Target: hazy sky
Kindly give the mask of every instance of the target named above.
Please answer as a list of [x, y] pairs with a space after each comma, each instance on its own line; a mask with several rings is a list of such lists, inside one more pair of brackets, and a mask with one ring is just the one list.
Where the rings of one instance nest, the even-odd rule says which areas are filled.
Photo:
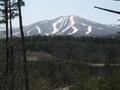
[[93, 21], [105, 24], [113, 24], [117, 23], [116, 24], [120, 23], [120, 22], [116, 21], [116, 20], [120, 19], [120, 15], [114, 14], [100, 10], [94, 8], [94, 6], [98, 6], [115, 10], [120, 10], [120, 2], [115, 1], [111, 0], [24, 0], [26, 4], [26, 6], [22, 8], [23, 18], [24, 25], [26, 25], [39, 21], [46, 19], [51, 19], [55, 18], [59, 16], [76, 15]]

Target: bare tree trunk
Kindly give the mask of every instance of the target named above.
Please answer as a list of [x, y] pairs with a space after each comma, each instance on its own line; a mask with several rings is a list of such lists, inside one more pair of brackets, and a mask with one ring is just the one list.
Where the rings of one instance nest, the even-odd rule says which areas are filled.
[[[10, 86], [10, 90], [14, 90], [15, 85], [14, 80], [15, 80], [14, 77], [14, 62], [13, 49], [13, 45], [11, 45], [10, 48], [10, 82], [11, 80]], [[9, 10], [10, 16], [9, 14], [10, 22], [9, 20], [10, 28], [10, 37], [11, 41], [13, 41], [13, 37], [12, 26], [12, 18], [11, 14], [12, 16], [11, 7], [11, 0], [9, 0]]]
[[21, 0], [18, 0], [18, 4], [19, 18], [19, 23], [21, 36], [22, 49], [23, 53], [23, 65], [24, 73], [25, 77], [24, 75], [25, 85], [25, 90], [29, 90], [29, 86], [28, 82], [29, 84], [28, 79], [28, 73], [27, 64], [26, 55], [25, 42], [23, 29], [22, 20], [21, 6]]
[[5, 80], [6, 82], [4, 84], [4, 89], [7, 90], [7, 89], [9, 85], [8, 81], [9, 77], [9, 56], [10, 58], [9, 51], [8, 43], [9, 39], [8, 28], [8, 0], [5, 0], [5, 14], [6, 28], [6, 67], [5, 76]]

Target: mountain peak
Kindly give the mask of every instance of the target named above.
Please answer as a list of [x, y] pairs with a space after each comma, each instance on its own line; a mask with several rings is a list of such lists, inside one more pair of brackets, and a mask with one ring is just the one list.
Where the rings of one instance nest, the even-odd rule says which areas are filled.
[[[39, 35], [47, 35], [45, 36], [54, 35], [65, 35], [80, 36], [78, 37], [83, 36], [92, 36], [96, 37], [97, 36], [99, 37], [108, 35], [117, 34], [115, 33], [120, 32], [120, 29], [115, 27], [116, 28], [110, 27], [112, 26], [100, 24], [86, 19], [81, 18], [78, 16], [74, 15], [70, 15], [68, 16], [61, 16], [57, 18], [51, 20], [47, 20], [41, 21], [37, 23], [32, 24], [24, 27], [24, 32], [26, 36]], [[19, 36], [20, 32], [19, 34], [19, 29], [15, 29], [13, 33], [13, 35], [18, 36]]]

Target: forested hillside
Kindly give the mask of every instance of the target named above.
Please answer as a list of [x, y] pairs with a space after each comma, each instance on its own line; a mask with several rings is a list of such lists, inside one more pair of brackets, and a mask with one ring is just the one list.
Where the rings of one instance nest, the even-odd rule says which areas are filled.
[[[56, 37], [50, 36], [49, 37], [43, 36], [34, 36], [30, 37], [25, 38], [27, 54], [27, 59], [29, 71], [28, 70], [29, 76], [29, 83], [31, 90], [55, 90], [61, 88], [68, 88], [71, 90], [81, 90], [79, 89], [86, 90], [109, 90], [109, 88], [113, 88], [110, 90], [119, 90], [120, 88], [120, 70], [119, 72], [120, 66], [119, 67], [120, 60], [120, 52], [119, 54], [120, 47], [120, 43], [119, 39], [106, 38], [102, 38], [82, 37], [60, 36], [54, 36]], [[19, 70], [18, 75], [22, 72], [20, 68], [22, 64], [20, 64], [21, 60], [20, 56], [21, 56], [22, 53], [20, 52], [21, 48], [19, 38], [14, 38], [15, 43], [14, 48], [15, 53], [14, 60], [15, 58], [16, 67], [15, 71]], [[4, 52], [3, 48], [1, 52], [0, 57], [1, 65], [1, 73], [4, 69], [4, 53], [1, 53]], [[19, 80], [18, 76], [14, 77], [18, 80]], [[2, 43], [5, 43], [4, 40], [1, 40]], [[19, 84], [17, 81], [15, 85]]]
[[[53, 37], [51, 36], [47, 37], [41, 36], [34, 36], [32, 37], [27, 37], [26, 39], [26, 43], [28, 52], [28, 56], [30, 71], [31, 74], [29, 75], [33, 77], [33, 82], [31, 81], [33, 84], [32, 88], [43, 88], [40, 90], [47, 90], [51, 89], [52, 90], [58, 88], [63, 88], [65, 87], [70, 89], [71, 90], [119, 90], [120, 88], [120, 74], [119, 70], [120, 56], [119, 49], [120, 51], [120, 43], [119, 39], [103, 38], [82, 37], [61, 36], [57, 36]], [[98, 66], [94, 66], [93, 64], [98, 64]], [[100, 63], [105, 65], [101, 66]], [[31, 60], [34, 59], [33, 61]]]

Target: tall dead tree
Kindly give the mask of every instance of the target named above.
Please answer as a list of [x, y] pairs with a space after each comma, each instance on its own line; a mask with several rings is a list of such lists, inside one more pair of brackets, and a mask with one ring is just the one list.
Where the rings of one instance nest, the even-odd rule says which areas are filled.
[[[14, 56], [13, 52], [14, 54], [13, 49], [13, 45], [11, 45], [10, 48], [10, 76], [11, 74], [10, 81], [11, 81], [10, 86], [10, 90], [14, 90], [15, 86], [14, 87], [15, 83], [14, 72], [14, 67], [15, 69], [14, 65], [15, 67], [14, 62], [14, 58], [13, 54]], [[9, 6], [8, 4], [9, 8], [9, 23], [10, 37], [11, 41], [13, 41], [13, 37], [12, 26], [12, 17], [11, 4], [11, 0], [9, 0]]]
[[4, 90], [7, 90], [7, 88], [9, 85], [8, 81], [9, 79], [9, 61], [10, 57], [9, 59], [10, 56], [8, 44], [9, 38], [9, 36], [8, 32], [9, 34], [8, 29], [9, 31], [8, 26], [8, 0], [5, 0], [5, 16], [6, 30], [6, 68], [5, 77], [6, 83], [4, 88], [6, 89]]
[[25, 86], [25, 90], [29, 90], [28, 79], [28, 71], [27, 64], [26, 51], [25, 41], [23, 28], [22, 19], [21, 5], [21, 0], [18, 0], [18, 5], [19, 19], [19, 24], [21, 36], [22, 52], [23, 59], [23, 63], [24, 74]]

